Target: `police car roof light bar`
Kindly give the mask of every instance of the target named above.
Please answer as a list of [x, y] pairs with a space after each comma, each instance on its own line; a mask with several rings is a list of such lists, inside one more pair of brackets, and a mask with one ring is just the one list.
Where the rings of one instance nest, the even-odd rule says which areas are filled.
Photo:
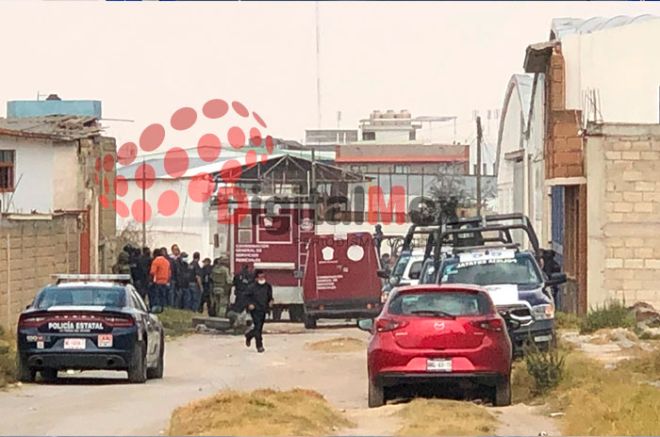
[[59, 284], [63, 282], [91, 282], [93, 281], [104, 282], [131, 283], [131, 276], [127, 274], [54, 274], [50, 275], [56, 279], [56, 284]]

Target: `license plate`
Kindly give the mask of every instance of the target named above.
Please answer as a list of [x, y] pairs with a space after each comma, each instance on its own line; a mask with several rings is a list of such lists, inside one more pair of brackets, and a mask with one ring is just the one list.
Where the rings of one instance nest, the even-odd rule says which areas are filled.
[[64, 349], [80, 350], [86, 348], [86, 339], [65, 339], [64, 342]]
[[110, 334], [107, 334], [103, 335], [99, 335], [98, 338], [98, 347], [111, 348], [113, 345], [113, 336]]
[[452, 363], [451, 359], [427, 359], [427, 371], [432, 372], [452, 372]]
[[550, 335], [544, 335], [542, 336], [538, 336], [534, 337], [534, 341], [537, 342], [547, 342], [552, 340], [552, 336]]

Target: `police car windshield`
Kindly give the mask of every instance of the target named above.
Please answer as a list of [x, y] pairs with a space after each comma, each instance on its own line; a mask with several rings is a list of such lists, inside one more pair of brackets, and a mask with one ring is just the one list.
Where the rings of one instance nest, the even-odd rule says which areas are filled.
[[527, 253], [516, 253], [513, 257], [487, 258], [466, 261], [457, 259], [448, 260], [444, 263], [441, 278], [441, 283], [458, 283], [473, 284], [482, 286], [508, 284], [513, 284], [521, 286], [534, 286], [543, 282], [533, 257]]
[[401, 254], [397, 261], [397, 262], [394, 268], [393, 275], [394, 276], [402, 276], [404, 273], [406, 267], [411, 256], [410, 254]]
[[65, 287], [53, 287], [45, 289], [39, 294], [35, 303], [35, 307], [42, 310], [57, 306], [94, 306], [113, 307], [120, 308], [126, 306], [126, 293], [124, 289], [111, 287], [106, 288], [82, 287], [71, 288]]

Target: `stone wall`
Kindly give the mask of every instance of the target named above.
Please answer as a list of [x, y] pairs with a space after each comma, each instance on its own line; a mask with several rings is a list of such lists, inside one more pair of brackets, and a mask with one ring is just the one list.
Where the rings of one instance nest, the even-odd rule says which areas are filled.
[[27, 215], [17, 216], [5, 215], [0, 218], [0, 325], [12, 330], [20, 313], [32, 300], [38, 290], [51, 281], [51, 273], [77, 273], [79, 269], [79, 223], [78, 214], [61, 214], [57, 215]]
[[603, 124], [589, 126], [587, 130], [586, 143], [587, 150], [585, 163], [587, 170], [589, 230], [589, 277], [588, 294], [590, 306], [611, 298], [625, 299], [627, 304], [642, 300], [660, 308], [660, 125]]

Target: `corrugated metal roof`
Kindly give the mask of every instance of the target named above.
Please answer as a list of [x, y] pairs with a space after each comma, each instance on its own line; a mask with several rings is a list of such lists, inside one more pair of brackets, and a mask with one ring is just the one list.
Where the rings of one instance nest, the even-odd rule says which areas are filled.
[[552, 20], [550, 40], [559, 40], [568, 35], [577, 33], [582, 34], [603, 30], [656, 19], [660, 17], [649, 14], [634, 16], [594, 17], [588, 19], [570, 18], [556, 18]]
[[97, 121], [96, 117], [84, 116], [58, 115], [50, 115], [52, 116], [16, 118], [0, 118], [0, 135], [4, 135], [20, 137], [42, 138], [68, 141], [100, 135], [103, 129]]

